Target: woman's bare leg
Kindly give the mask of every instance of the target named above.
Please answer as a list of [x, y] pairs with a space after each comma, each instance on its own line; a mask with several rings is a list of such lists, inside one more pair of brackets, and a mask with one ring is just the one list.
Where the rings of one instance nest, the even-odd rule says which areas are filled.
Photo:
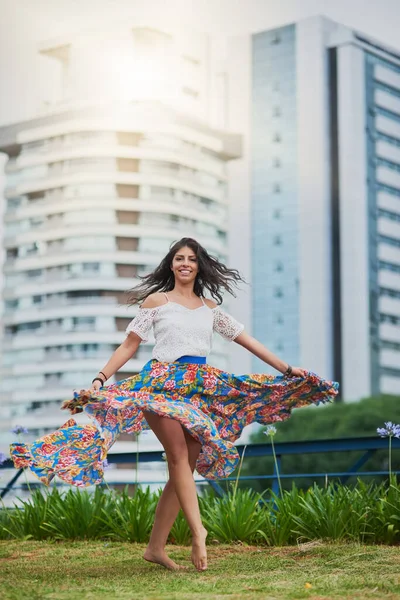
[[146, 560], [152, 556], [162, 560], [155, 560], [168, 568], [178, 568], [165, 554], [164, 547], [170, 530], [181, 506], [192, 534], [192, 561], [198, 570], [206, 570], [207, 564], [205, 541], [207, 533], [201, 522], [195, 483], [192, 474], [200, 448], [200, 444], [195, 448], [196, 441], [189, 442], [191, 458], [189, 463], [189, 451], [186, 439], [191, 439], [178, 422], [172, 419], [155, 415], [146, 411], [144, 415], [148, 423], [162, 444], [167, 455], [170, 479], [165, 488], [156, 511], [156, 520], [149, 545], [150, 551], [145, 553]]
[[[162, 557], [164, 566], [168, 566], [168, 568], [179, 568], [177, 564], [167, 557], [164, 550], [170, 531], [176, 519], [180, 509], [180, 504], [172, 482], [168, 481], [159, 500], [156, 511], [154, 523], [150, 538], [149, 543], [144, 556], [145, 560], [150, 560]], [[184, 433], [188, 450], [189, 463], [193, 474], [201, 448], [201, 444], [188, 434], [184, 428]], [[168, 560], [168, 565], [164, 564], [166, 557]], [[154, 561], [159, 563], [159, 560]]]

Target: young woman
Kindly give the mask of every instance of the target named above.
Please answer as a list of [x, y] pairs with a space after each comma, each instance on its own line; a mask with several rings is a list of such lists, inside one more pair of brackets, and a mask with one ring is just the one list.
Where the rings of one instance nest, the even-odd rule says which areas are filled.
[[[207, 478], [227, 477], [237, 465], [238, 455], [234, 445], [245, 425], [256, 421], [264, 424], [288, 419], [293, 408], [332, 400], [337, 393], [338, 384], [326, 381], [298, 367], [292, 367], [272, 353], [259, 342], [244, 331], [244, 327], [220, 308], [222, 289], [233, 294], [232, 285], [241, 280], [239, 273], [210, 256], [204, 248], [191, 238], [183, 238], [173, 246], [157, 268], [132, 290], [132, 302], [142, 302], [138, 314], [128, 326], [126, 338], [94, 379], [90, 390], [74, 394], [74, 398], [62, 405], [74, 414], [83, 410], [93, 418], [95, 425], [80, 426], [72, 419], [54, 433], [45, 436], [30, 446], [14, 443], [10, 450], [16, 467], [27, 466], [47, 485], [56, 474], [68, 483], [79, 486], [98, 484], [103, 480], [103, 462], [109, 449], [121, 432], [137, 432], [150, 427], [164, 447], [168, 462], [169, 478], [158, 503], [153, 530], [144, 558], [170, 569], [180, 568], [164, 551], [170, 530], [181, 507], [192, 533], [192, 562], [199, 571], [207, 569], [206, 540], [207, 532], [202, 524], [193, 473], [194, 469]], [[261, 374], [235, 376], [208, 365], [206, 360], [211, 348], [213, 330], [237, 343], [283, 374], [277, 377]], [[150, 328], [154, 328], [155, 342], [153, 357], [137, 375], [104, 388], [105, 383], [135, 354], [141, 342], [146, 341]], [[216, 301], [204, 298], [207, 290]]]

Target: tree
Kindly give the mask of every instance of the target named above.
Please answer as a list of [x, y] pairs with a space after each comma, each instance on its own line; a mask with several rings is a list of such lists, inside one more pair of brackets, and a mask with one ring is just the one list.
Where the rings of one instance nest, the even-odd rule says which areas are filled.
[[[400, 424], [400, 398], [393, 396], [383, 396], [364, 399], [355, 403], [335, 403], [318, 407], [312, 406], [294, 410], [290, 419], [281, 423], [276, 423], [277, 432], [274, 442], [327, 439], [338, 438], [372, 436], [377, 435], [376, 429], [388, 420]], [[336, 453], [293, 455], [282, 457], [282, 473], [322, 473], [347, 471], [351, 466], [361, 456], [361, 452], [340, 452]], [[241, 475], [254, 475], [273, 474], [273, 459], [265, 457], [245, 460]], [[375, 453], [364, 465], [363, 471], [386, 470], [388, 466], [388, 453], [383, 450]], [[263, 434], [263, 428], [251, 436], [251, 442], [270, 444], [270, 440]], [[256, 489], [260, 490], [271, 486], [270, 480], [255, 480], [250, 483]], [[400, 470], [400, 451], [393, 451], [392, 462], [393, 470]], [[307, 487], [313, 483], [314, 478], [299, 479], [295, 483], [300, 487]], [[291, 480], [283, 480], [282, 485], [287, 488], [291, 486]], [[314, 480], [322, 484], [321, 477]]]

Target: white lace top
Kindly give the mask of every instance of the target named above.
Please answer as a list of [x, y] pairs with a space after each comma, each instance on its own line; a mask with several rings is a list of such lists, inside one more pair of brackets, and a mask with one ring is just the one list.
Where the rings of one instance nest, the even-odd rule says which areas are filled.
[[190, 309], [178, 303], [171, 301], [167, 298], [169, 302], [155, 308], [140, 308], [137, 315], [129, 324], [126, 330], [127, 335], [131, 332], [135, 333], [144, 341], [148, 341], [148, 334], [153, 326], [154, 331], [155, 343], [152, 354], [152, 358], [164, 362], [173, 362], [182, 356], [198, 356], [207, 357], [211, 351], [213, 331], [218, 333], [227, 340], [232, 341], [244, 330], [244, 326], [229, 315], [218, 306], [212, 309], [203, 302], [202, 306], [196, 309]]

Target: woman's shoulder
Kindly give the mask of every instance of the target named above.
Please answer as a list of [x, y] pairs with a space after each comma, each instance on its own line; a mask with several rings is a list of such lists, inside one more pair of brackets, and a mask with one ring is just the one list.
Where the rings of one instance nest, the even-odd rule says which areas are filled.
[[213, 309], [217, 307], [218, 305], [215, 301], [210, 299], [204, 298], [203, 299], [204, 301], [207, 306], [211, 309]]
[[[163, 292], [158, 292], [148, 295], [141, 305], [140, 308], [149, 309], [157, 308], [162, 306], [168, 303], [168, 300]], [[219, 305], [213, 300], [203, 297], [204, 303], [211, 309], [216, 309]]]
[[157, 308], [167, 303], [167, 300], [164, 293], [160, 292], [156, 292], [156, 293], [151, 294], [145, 298], [140, 307], [142, 309], [148, 309]]

